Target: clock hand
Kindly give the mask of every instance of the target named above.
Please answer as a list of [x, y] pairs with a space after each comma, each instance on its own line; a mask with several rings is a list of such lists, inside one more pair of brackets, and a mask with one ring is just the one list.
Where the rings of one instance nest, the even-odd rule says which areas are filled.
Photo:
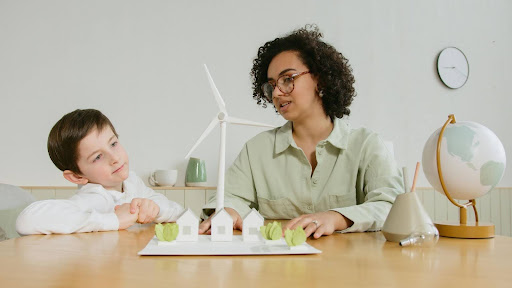
[[449, 69], [453, 69], [463, 76], [466, 77], [467, 77], [467, 75], [458, 69], [454, 66], [449, 66], [451, 67], [444, 67], [442, 68]]
[[465, 77], [467, 77], [467, 75], [455, 67], [454, 66], [454, 70], [457, 71], [457, 72]]

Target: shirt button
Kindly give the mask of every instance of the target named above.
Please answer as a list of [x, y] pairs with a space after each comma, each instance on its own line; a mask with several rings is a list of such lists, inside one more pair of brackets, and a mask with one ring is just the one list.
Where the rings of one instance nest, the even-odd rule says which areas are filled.
[[307, 206], [307, 210], [311, 210], [310, 211], [312, 210], [312, 206]]
[[322, 155], [323, 151], [321, 150], [319, 150], [318, 153], [318, 155]]
[[317, 178], [314, 178], [312, 182], [314, 183], [312, 184], [317, 184], [318, 180]]

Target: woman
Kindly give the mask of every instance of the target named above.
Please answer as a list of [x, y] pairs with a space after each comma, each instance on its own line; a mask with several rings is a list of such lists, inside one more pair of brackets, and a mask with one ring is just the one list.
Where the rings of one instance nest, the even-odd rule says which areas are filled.
[[[284, 37], [269, 41], [259, 48], [251, 73], [253, 81], [253, 98], [264, 107], [271, 102], [278, 113], [289, 122], [281, 127], [260, 134], [248, 141], [226, 174], [225, 191], [225, 209], [234, 219], [234, 229], [242, 229], [242, 219], [252, 208], [256, 208], [267, 219], [291, 219], [282, 229], [295, 229], [298, 225], [304, 228], [307, 236], [318, 238], [323, 235], [329, 235], [336, 231], [347, 232], [375, 231], [380, 230], [397, 195], [403, 191], [401, 174], [393, 158], [378, 135], [364, 128], [351, 129], [348, 123], [340, 118], [350, 115], [349, 107], [356, 94], [353, 87], [354, 79], [347, 59], [333, 47], [321, 40], [322, 35], [316, 26], [307, 26]], [[204, 209], [205, 215], [212, 212], [215, 205], [215, 199], [211, 199]], [[210, 226], [209, 219], [200, 224], [200, 233], [206, 232]]]

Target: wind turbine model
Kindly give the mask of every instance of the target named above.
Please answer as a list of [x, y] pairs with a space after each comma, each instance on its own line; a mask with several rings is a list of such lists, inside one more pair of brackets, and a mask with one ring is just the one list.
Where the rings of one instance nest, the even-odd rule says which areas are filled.
[[234, 124], [265, 127], [275, 128], [275, 126], [270, 125], [237, 118], [228, 115], [224, 102], [210, 74], [206, 64], [203, 64], [208, 77], [211, 88], [220, 111], [218, 112], [217, 116], [213, 119], [194, 145], [184, 158], [188, 158], [191, 154], [204, 139], [213, 129], [220, 122], [220, 131], [221, 135], [220, 140], [219, 158], [218, 169], [218, 180], [216, 197], [216, 212], [218, 212], [224, 208], [224, 193], [225, 159], [226, 122]]

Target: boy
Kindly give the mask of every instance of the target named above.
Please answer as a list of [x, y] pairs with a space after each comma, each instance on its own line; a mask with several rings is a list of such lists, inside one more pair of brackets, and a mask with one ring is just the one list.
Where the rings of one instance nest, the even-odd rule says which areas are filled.
[[48, 150], [51, 160], [63, 173], [64, 178], [75, 184], [83, 185], [74, 196], [66, 200], [46, 200], [34, 202], [21, 212], [17, 220], [16, 226], [17, 232], [24, 235], [32, 234], [70, 233], [81, 232], [104, 231], [125, 229], [136, 223], [165, 222], [174, 221], [183, 210], [180, 205], [169, 200], [163, 195], [155, 192], [144, 184], [142, 180], [129, 170], [129, 161], [126, 151], [120, 143], [115, 129], [107, 117], [97, 110], [91, 109], [76, 110], [63, 116], [53, 127], [48, 138]]

